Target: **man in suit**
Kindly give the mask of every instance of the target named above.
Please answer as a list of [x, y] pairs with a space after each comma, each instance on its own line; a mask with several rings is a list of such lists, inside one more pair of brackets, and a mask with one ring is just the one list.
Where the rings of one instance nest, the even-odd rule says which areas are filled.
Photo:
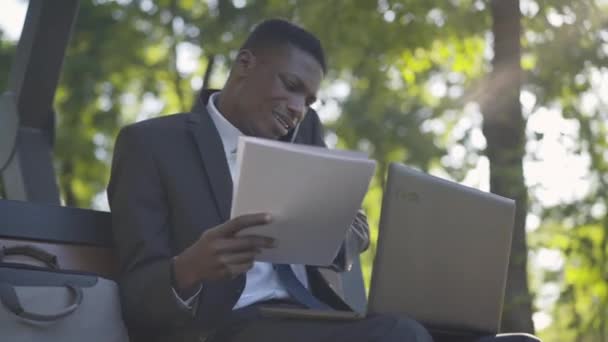
[[[286, 271], [295, 277], [286, 280], [278, 267], [253, 260], [261, 248], [272, 248], [273, 241], [259, 236], [237, 237], [236, 232], [273, 220], [266, 212], [229, 219], [236, 144], [239, 134], [286, 140], [296, 143], [324, 146], [321, 122], [309, 105], [313, 103], [326, 67], [320, 43], [313, 35], [287, 21], [271, 20], [258, 25], [238, 53], [225, 86], [220, 92], [203, 91], [193, 112], [147, 120], [124, 128], [117, 139], [108, 193], [113, 219], [113, 229], [122, 271], [121, 286], [125, 318], [129, 326], [147, 339], [156, 338], [192, 340], [204, 339], [233, 341], [302, 340], [320, 340], [342, 335], [338, 340], [361, 341], [370, 339], [420, 341], [430, 340], [426, 331], [414, 321], [391, 317], [377, 317], [355, 322], [290, 321], [262, 317], [255, 309], [261, 305], [305, 306], [326, 305], [344, 309], [345, 305], [314, 268], [294, 264]], [[364, 250], [369, 242], [367, 224], [363, 216], [358, 215], [350, 230], [341, 252], [343, 260]], [[290, 283], [295, 278], [311, 298], [301, 299]]]
[[[144, 121], [124, 128], [117, 139], [108, 194], [112, 211], [114, 235], [122, 271], [121, 288], [125, 319], [131, 330], [144, 340], [191, 341], [311, 341], [324, 340], [349, 341], [431, 341], [430, 335], [419, 323], [407, 318], [378, 315], [355, 321], [332, 321], [274, 318], [263, 315], [259, 309], [261, 305], [345, 309], [346, 305], [330, 288], [316, 268], [299, 265], [274, 265], [253, 260], [262, 248], [273, 248], [273, 240], [259, 236], [237, 237], [238, 231], [270, 222], [273, 218], [265, 212], [229, 219], [236, 143], [240, 134], [312, 145], [324, 146], [321, 122], [311, 106], [327, 68], [319, 39], [301, 28], [283, 20], [269, 20], [258, 25], [238, 52], [224, 88], [220, 92], [203, 91], [193, 111]], [[365, 216], [358, 214], [343, 244], [336, 267], [344, 269], [349, 258], [364, 250], [370, 241]]]

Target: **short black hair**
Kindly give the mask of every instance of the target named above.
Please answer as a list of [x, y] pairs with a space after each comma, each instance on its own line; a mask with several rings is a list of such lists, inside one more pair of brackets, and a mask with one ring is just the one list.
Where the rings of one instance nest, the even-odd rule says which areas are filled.
[[262, 22], [255, 26], [255, 27], [241, 47], [241, 49], [249, 49], [253, 51], [258, 48], [274, 47], [288, 45], [292, 45], [308, 53], [314, 57], [321, 66], [324, 73], [327, 73], [327, 67], [324, 52], [320, 41], [315, 35], [300, 27], [288, 21], [281, 19], [270, 19]]

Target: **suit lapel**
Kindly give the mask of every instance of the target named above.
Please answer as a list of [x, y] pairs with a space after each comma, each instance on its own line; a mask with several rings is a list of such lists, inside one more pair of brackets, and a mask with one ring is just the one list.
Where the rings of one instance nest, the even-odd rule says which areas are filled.
[[196, 112], [189, 113], [188, 128], [195, 141], [204, 165], [212, 193], [215, 199], [216, 205], [222, 221], [226, 221], [229, 219], [232, 196], [232, 182], [228, 166], [220, 136], [213, 122], [206, 109], [198, 107]]

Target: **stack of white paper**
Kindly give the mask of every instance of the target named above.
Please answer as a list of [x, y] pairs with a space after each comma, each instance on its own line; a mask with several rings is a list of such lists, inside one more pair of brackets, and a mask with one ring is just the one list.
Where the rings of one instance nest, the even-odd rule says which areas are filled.
[[263, 250], [256, 260], [277, 263], [303, 264], [323, 266], [329, 265], [333, 261], [368, 188], [376, 163], [363, 153], [348, 151], [331, 150], [319, 147], [292, 144], [250, 137], [240, 137], [236, 165], [238, 170], [234, 184], [231, 218], [244, 214], [266, 212], [272, 214], [273, 220], [269, 225], [248, 228], [240, 233], [244, 235], [259, 235], [273, 237], [277, 243], [277, 247]]

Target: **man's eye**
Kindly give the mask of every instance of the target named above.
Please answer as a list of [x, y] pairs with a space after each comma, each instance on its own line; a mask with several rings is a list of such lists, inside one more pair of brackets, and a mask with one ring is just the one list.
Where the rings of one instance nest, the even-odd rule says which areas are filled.
[[286, 89], [291, 90], [289, 91], [294, 91], [298, 88], [297, 87], [295, 83], [288, 80], [284, 78], [282, 78], [282, 81]]

